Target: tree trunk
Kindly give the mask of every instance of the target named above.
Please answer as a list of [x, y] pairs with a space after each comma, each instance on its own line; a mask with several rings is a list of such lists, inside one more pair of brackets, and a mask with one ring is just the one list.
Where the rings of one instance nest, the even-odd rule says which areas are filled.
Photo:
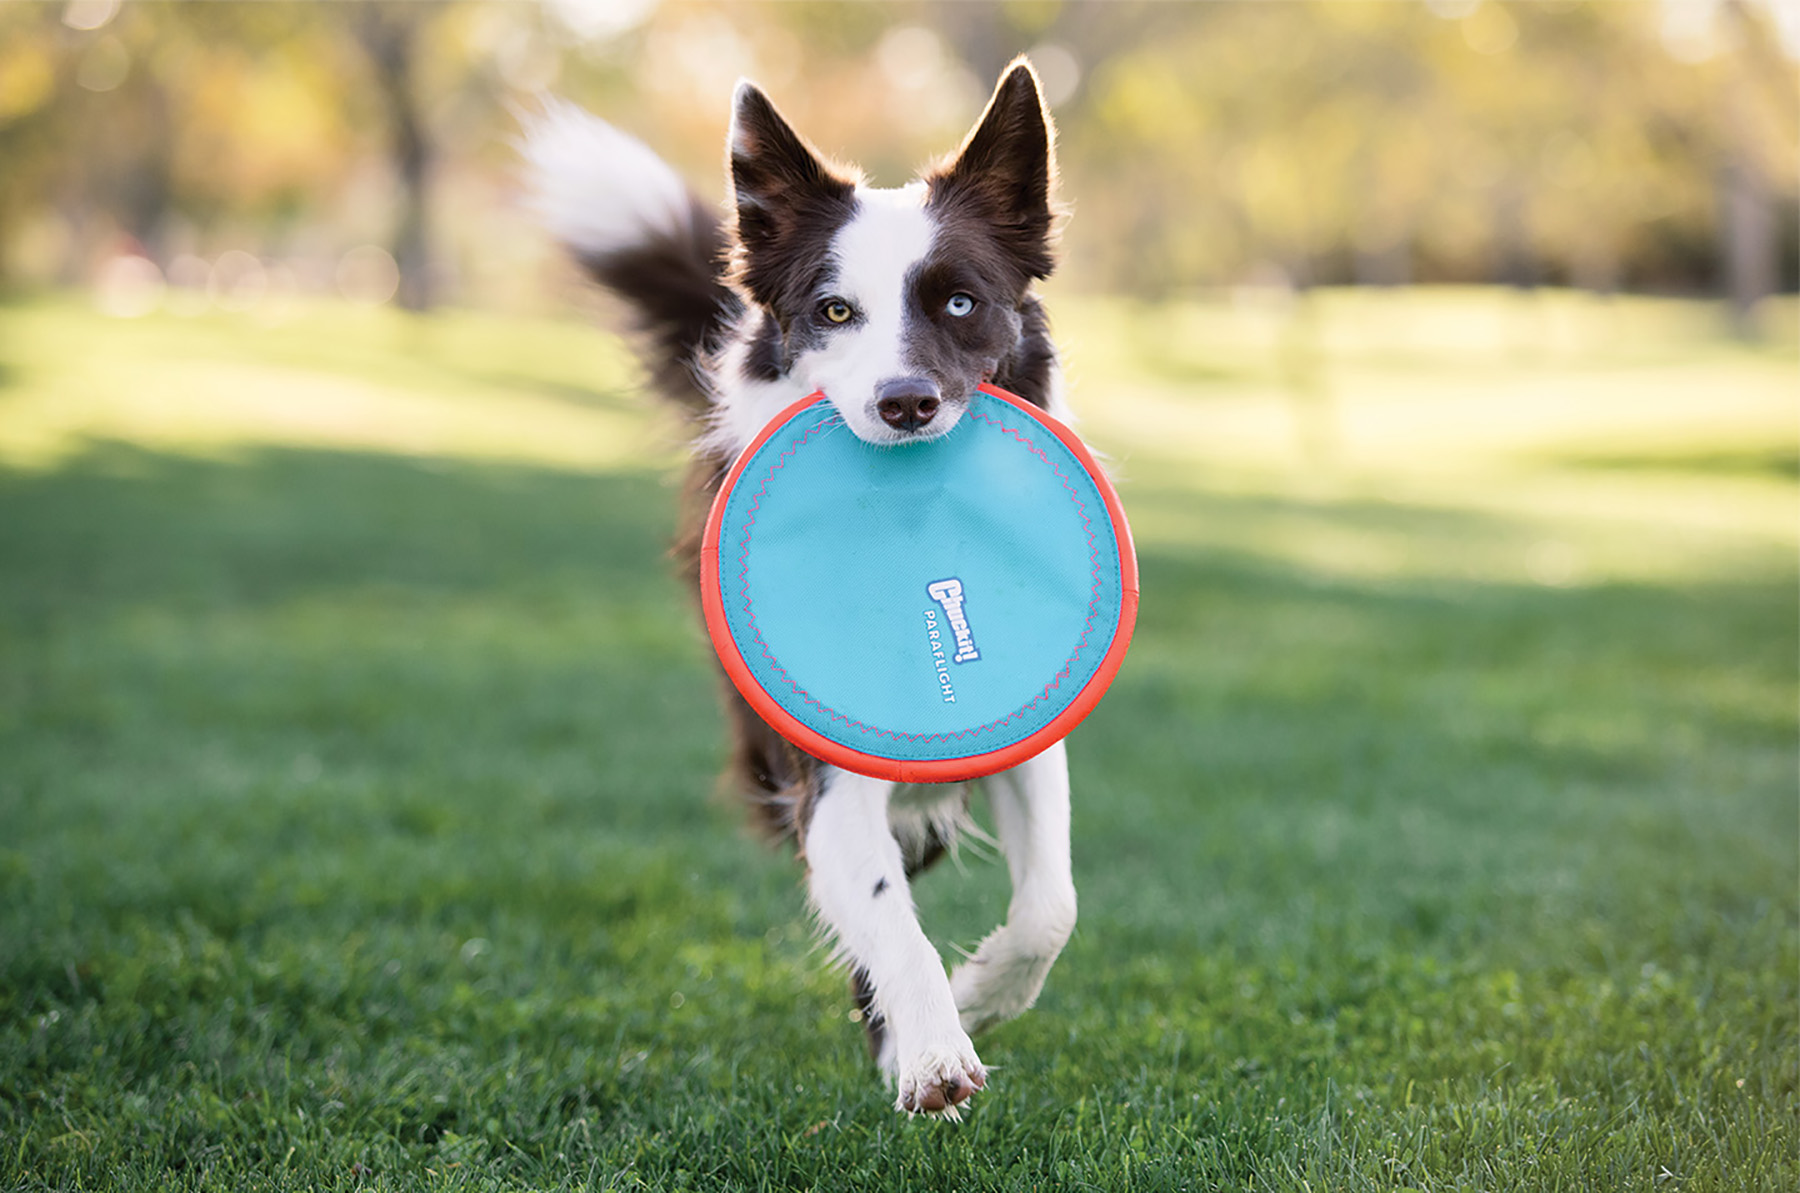
[[361, 41], [375, 69], [379, 92], [387, 110], [392, 160], [400, 186], [400, 208], [392, 248], [400, 279], [397, 300], [403, 308], [415, 311], [429, 310], [437, 298], [429, 242], [428, 198], [431, 150], [414, 92], [414, 66], [420, 27], [430, 14], [430, 5], [390, 4], [365, 5], [359, 27]]
[[1533, 290], [1539, 281], [1536, 257], [1531, 244], [1529, 220], [1529, 201], [1526, 189], [1518, 179], [1509, 175], [1496, 185], [1491, 195], [1495, 254], [1495, 271], [1499, 282], [1519, 290]]
[[1755, 30], [1740, 0], [1730, 0], [1721, 9], [1732, 30], [1736, 59], [1726, 73], [1722, 95], [1722, 160], [1717, 177], [1720, 271], [1733, 330], [1741, 339], [1757, 338], [1756, 309], [1777, 287], [1777, 245], [1776, 220], [1770, 190], [1755, 144], [1749, 74], [1753, 66]]
[[1757, 331], [1755, 316], [1759, 302], [1774, 292], [1776, 267], [1775, 224], [1768, 186], [1756, 164], [1746, 154], [1734, 153], [1726, 162], [1720, 174], [1720, 228], [1724, 278], [1733, 329], [1742, 338], [1755, 338]]
[[167, 93], [159, 79], [151, 78], [140, 89], [136, 98], [149, 118], [145, 123], [146, 143], [140, 144], [136, 157], [125, 165], [123, 178], [118, 182], [121, 223], [143, 252], [160, 267], [167, 268], [169, 211], [172, 197], [171, 164], [174, 154]]
[[1776, 289], [1776, 225], [1769, 187], [1752, 146], [1747, 116], [1749, 101], [1743, 79], [1734, 77], [1726, 83], [1723, 161], [1718, 173], [1718, 222], [1722, 280], [1734, 333], [1745, 339], [1757, 336], [1755, 317], [1757, 305]]

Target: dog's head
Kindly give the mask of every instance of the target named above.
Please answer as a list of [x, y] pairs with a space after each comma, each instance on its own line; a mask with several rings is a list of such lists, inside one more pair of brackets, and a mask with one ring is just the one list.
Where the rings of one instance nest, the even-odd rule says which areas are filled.
[[826, 161], [787, 123], [764, 94], [748, 82], [738, 87], [729, 142], [730, 172], [736, 215], [731, 278], [756, 308], [748, 367], [763, 380], [790, 378], [829, 397], [855, 435], [872, 443], [893, 443], [935, 437], [955, 426], [976, 386], [987, 380], [1019, 383], [1024, 353], [1034, 376], [1047, 367], [1027, 338], [1043, 326], [1028, 288], [1052, 271], [1054, 159], [1052, 126], [1031, 67], [1022, 58], [1006, 70], [980, 120], [956, 153], [906, 187], [890, 190], [863, 187], [857, 174]]

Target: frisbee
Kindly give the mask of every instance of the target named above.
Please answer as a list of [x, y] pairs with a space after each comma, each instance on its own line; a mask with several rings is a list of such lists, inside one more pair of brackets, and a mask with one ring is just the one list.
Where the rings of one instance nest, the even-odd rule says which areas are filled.
[[1135, 621], [1139, 583], [1129, 527], [1113, 487], [1074, 432], [1025, 401], [994, 386], [981, 386], [953, 430], [931, 441], [872, 445], [854, 435], [825, 395], [816, 392], [777, 415], [733, 463], [711, 507], [701, 550], [702, 603], [709, 635], [729, 678], [755, 711], [797, 747], [846, 770], [897, 781], [954, 782], [997, 772], [1032, 757], [1066, 735], [1098, 702], [1124, 658]]

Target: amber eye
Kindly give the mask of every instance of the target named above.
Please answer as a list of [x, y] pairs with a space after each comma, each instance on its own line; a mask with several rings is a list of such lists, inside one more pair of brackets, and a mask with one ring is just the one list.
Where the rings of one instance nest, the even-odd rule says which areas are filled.
[[834, 324], [842, 324], [850, 321], [854, 313], [851, 307], [841, 299], [830, 299], [821, 305], [821, 312], [826, 320]]

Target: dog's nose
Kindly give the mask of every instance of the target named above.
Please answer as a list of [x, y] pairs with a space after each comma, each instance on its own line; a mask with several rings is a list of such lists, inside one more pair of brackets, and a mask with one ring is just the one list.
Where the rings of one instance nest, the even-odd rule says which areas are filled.
[[876, 409], [883, 421], [891, 427], [903, 431], [914, 431], [930, 423], [940, 406], [940, 392], [936, 382], [924, 377], [901, 377], [879, 383], [876, 392]]

